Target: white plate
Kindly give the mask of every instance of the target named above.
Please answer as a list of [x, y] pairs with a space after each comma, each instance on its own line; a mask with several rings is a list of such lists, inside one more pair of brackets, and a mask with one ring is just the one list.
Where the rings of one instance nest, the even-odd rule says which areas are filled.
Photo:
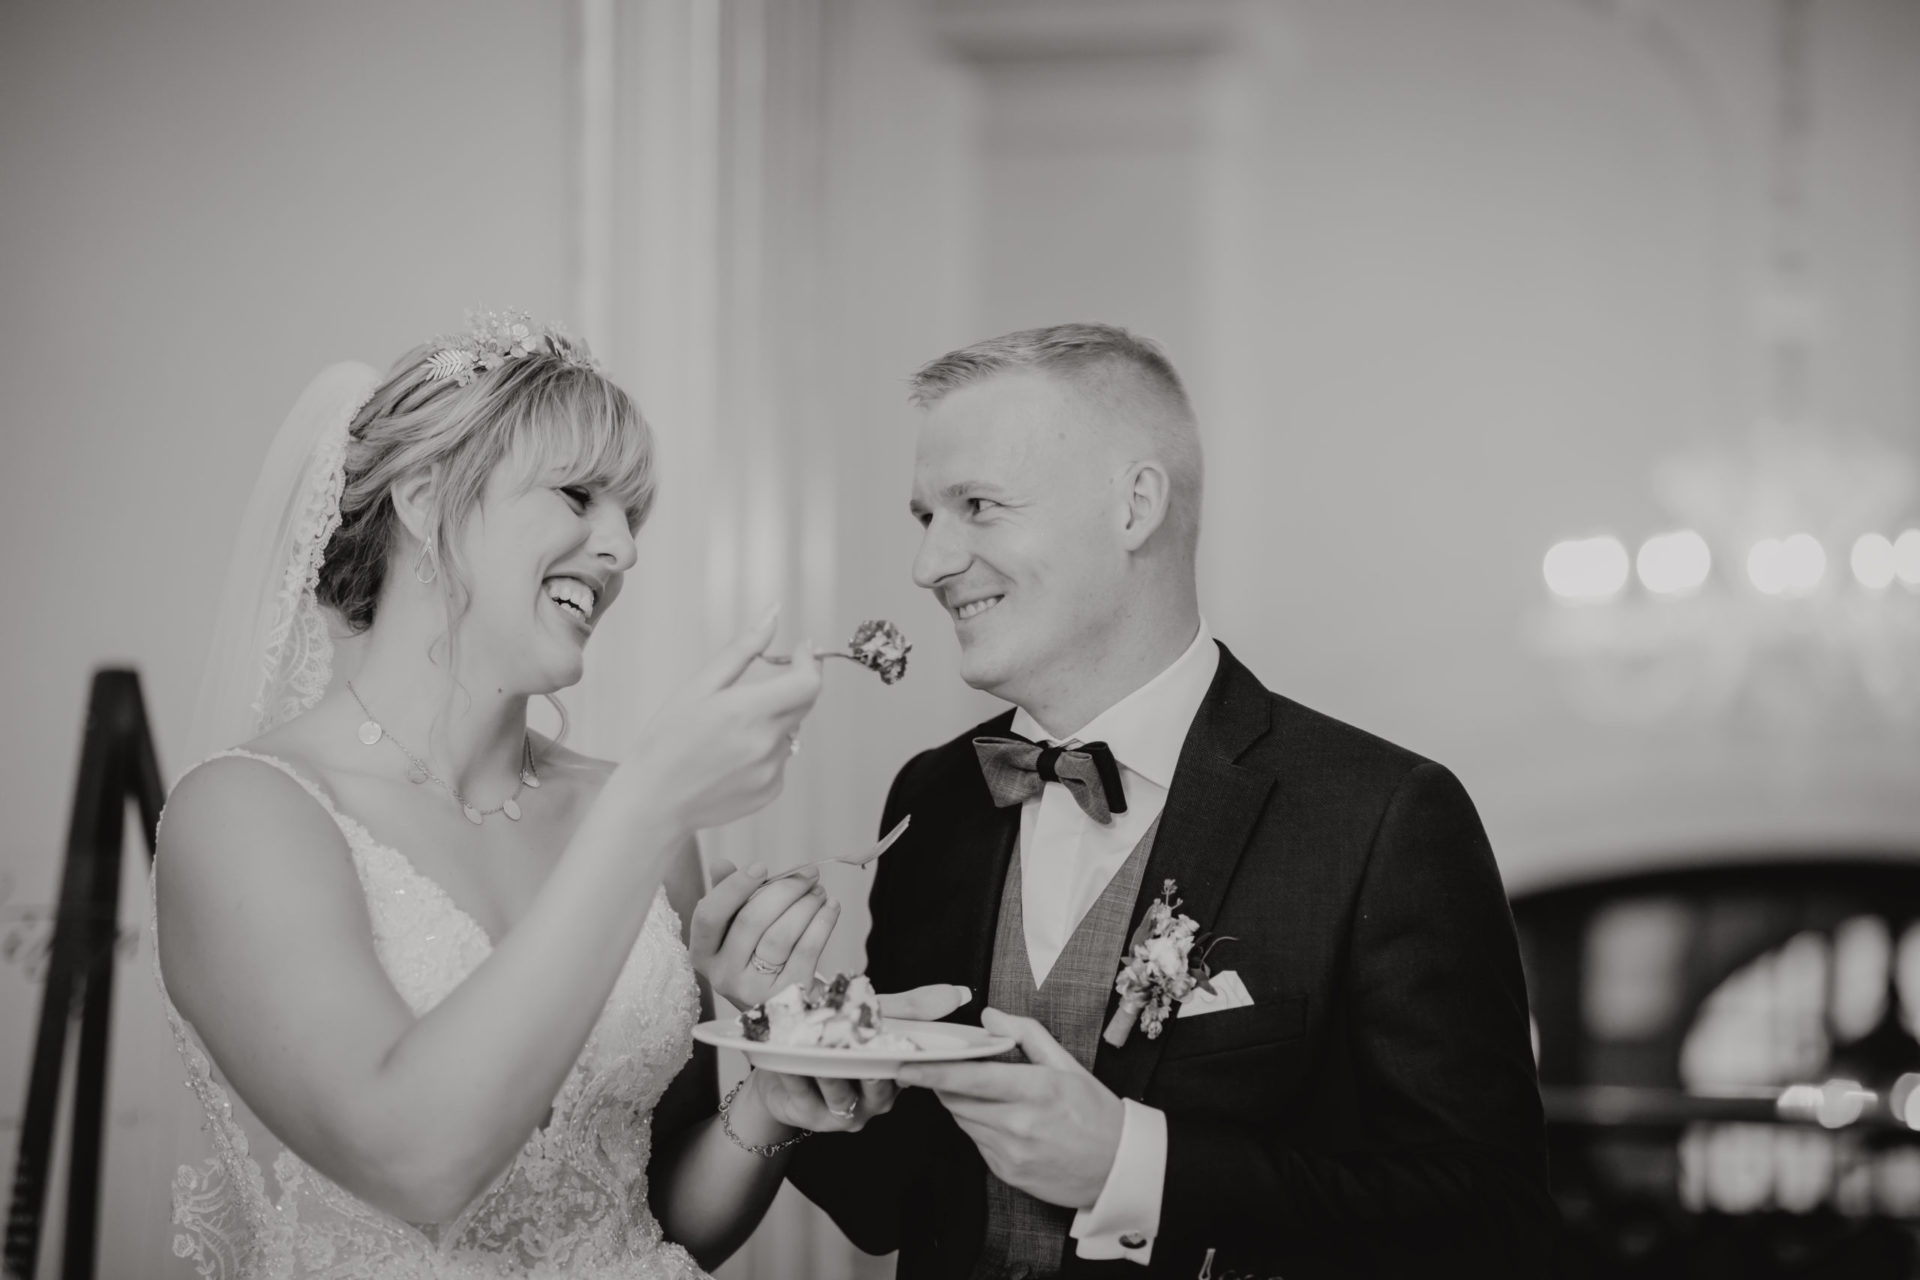
[[1015, 1041], [969, 1025], [886, 1018], [885, 1032], [904, 1035], [920, 1047], [918, 1052], [845, 1048], [779, 1046], [748, 1040], [741, 1033], [737, 1016], [703, 1022], [693, 1029], [694, 1038], [717, 1048], [741, 1051], [754, 1066], [789, 1074], [825, 1078], [856, 1079], [894, 1079], [904, 1063], [936, 1063], [996, 1057], [1015, 1048]]

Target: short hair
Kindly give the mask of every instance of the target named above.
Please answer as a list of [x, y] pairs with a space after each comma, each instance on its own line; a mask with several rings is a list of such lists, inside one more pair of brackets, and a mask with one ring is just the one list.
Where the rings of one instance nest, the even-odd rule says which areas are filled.
[[425, 344], [399, 359], [350, 426], [339, 524], [326, 547], [317, 585], [318, 600], [338, 611], [350, 631], [358, 633], [371, 626], [396, 539], [398, 520], [390, 495], [393, 483], [432, 467], [441, 469], [431, 528], [454, 595], [465, 596], [465, 585], [452, 537], [475, 508], [491, 472], [509, 457], [522, 461], [533, 475], [550, 466], [565, 473], [561, 483], [603, 485], [636, 530], [650, 511], [656, 487], [654, 443], [650, 427], [627, 393], [599, 372], [554, 349], [508, 359], [464, 384], [438, 376], [429, 361], [443, 344]]
[[1158, 343], [1117, 326], [1084, 321], [1010, 332], [949, 352], [923, 366], [910, 378], [910, 401], [926, 410], [957, 389], [1000, 373], [1028, 370], [1054, 375], [1117, 405], [1141, 408], [1171, 482], [1168, 520], [1191, 552], [1197, 544], [1203, 486], [1203, 459], [1195, 415], [1180, 377]]

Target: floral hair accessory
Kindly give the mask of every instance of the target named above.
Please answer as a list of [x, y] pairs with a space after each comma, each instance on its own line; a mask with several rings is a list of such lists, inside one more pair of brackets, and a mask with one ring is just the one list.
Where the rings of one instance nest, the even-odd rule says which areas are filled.
[[524, 311], [511, 309], [504, 311], [467, 312], [468, 329], [462, 334], [438, 338], [425, 364], [431, 381], [452, 381], [461, 386], [470, 384], [475, 376], [514, 359], [537, 354], [553, 355], [578, 368], [597, 369], [598, 365], [584, 343], [570, 337], [562, 329], [536, 322]]
[[1116, 1048], [1124, 1045], [1137, 1021], [1151, 1040], [1157, 1038], [1173, 1009], [1196, 989], [1215, 995], [1207, 960], [1214, 945], [1235, 939], [1201, 934], [1197, 922], [1187, 916], [1174, 914], [1181, 904], [1173, 878], [1164, 879], [1161, 895], [1151, 904], [1129, 943], [1128, 957], [1120, 969], [1114, 988], [1121, 1000], [1102, 1037]]

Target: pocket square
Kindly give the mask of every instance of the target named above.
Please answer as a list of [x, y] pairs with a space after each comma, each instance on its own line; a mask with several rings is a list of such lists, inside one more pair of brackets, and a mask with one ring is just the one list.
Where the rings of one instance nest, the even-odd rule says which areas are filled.
[[1197, 986], [1179, 1006], [1176, 1017], [1183, 1018], [1252, 1005], [1254, 1001], [1236, 971], [1229, 970], [1211, 976], [1210, 983], [1215, 989], [1213, 996]]

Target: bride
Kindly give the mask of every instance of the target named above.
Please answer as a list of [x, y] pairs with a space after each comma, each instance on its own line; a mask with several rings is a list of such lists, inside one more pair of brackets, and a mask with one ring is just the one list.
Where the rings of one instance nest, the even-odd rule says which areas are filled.
[[[630, 399], [597, 370], [582, 345], [513, 313], [480, 317], [467, 333], [414, 349], [383, 379], [362, 365], [335, 366], [312, 384], [274, 444], [237, 550], [201, 703], [200, 730], [232, 743], [178, 782], [160, 825], [154, 886], [156, 953], [177, 1041], [207, 1118], [214, 1156], [175, 1177], [175, 1251], [208, 1276], [685, 1277], [722, 1261], [754, 1228], [782, 1180], [786, 1147], [810, 1130], [858, 1128], [892, 1093], [753, 1076], [714, 1114], [710, 1057], [687, 1067], [700, 1000], [693, 966], [730, 995], [810, 975], [838, 912], [805, 877], [761, 887], [763, 868], [730, 873], [694, 916], [691, 958], [668, 888], [686, 910], [700, 889], [692, 834], [756, 811], [776, 795], [800, 725], [821, 690], [817, 660], [759, 680], [742, 678], [774, 634], [771, 613], [690, 679], [619, 762], [589, 759], [527, 728], [527, 700], [577, 683], [594, 625], [618, 595], [655, 488], [650, 433]], [[739, 956], [719, 942], [737, 912], [758, 950]], [[334, 670], [330, 623], [358, 652], [351, 672]]]

